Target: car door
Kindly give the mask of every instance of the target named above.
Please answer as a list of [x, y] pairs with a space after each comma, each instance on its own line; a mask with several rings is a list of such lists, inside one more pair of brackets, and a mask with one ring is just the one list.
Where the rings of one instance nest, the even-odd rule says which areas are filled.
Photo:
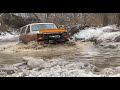
[[19, 40], [23, 42], [25, 41], [25, 34], [27, 33], [25, 33], [27, 26], [25, 26], [21, 28], [21, 30]]
[[27, 28], [25, 34], [25, 42], [27, 43], [31, 41], [31, 36], [30, 38], [31, 35], [30, 30], [30, 26], [27, 26]]
[[27, 43], [31, 41], [37, 41], [37, 34], [36, 33], [32, 33], [32, 31], [30, 31], [30, 26], [28, 26], [26, 32], [26, 37], [25, 35], [26, 40], [26, 44]]

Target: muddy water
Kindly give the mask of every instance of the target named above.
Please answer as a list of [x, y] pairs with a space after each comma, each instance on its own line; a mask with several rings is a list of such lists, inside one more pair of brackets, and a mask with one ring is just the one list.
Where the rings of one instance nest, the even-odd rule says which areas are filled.
[[16, 44], [18, 42], [0, 42], [0, 64], [11, 64], [21, 62], [22, 57], [17, 55], [16, 57], [16, 54], [12, 53], [11, 54], [3, 53], [3, 52], [6, 48], [7, 47], [8, 48]]
[[22, 58], [22, 57], [15, 56], [14, 54], [9, 54], [1, 53], [0, 51], [0, 64], [10, 64], [17, 63], [21, 62]]
[[120, 66], [120, 51], [115, 49], [106, 49], [100, 48], [99, 50], [99, 54], [93, 57], [93, 58], [95, 61], [95, 63], [94, 64], [99, 67], [104, 68], [105, 68], [109, 67], [107, 68], [111, 67], [115, 67]]
[[81, 61], [86, 63], [90, 63], [102, 69], [107, 68], [120, 66], [120, 50], [114, 49], [108, 49], [110, 48], [106, 49], [101, 47], [91, 46], [92, 47], [85, 48], [81, 51], [82, 50], [78, 49], [73, 53], [69, 53], [62, 56], [62, 58], [67, 59], [65, 60], [77, 61]]
[[[66, 51], [63, 50], [58, 47], [55, 48], [51, 47], [55, 50], [51, 51], [46, 49], [47, 50], [45, 53], [43, 49], [43, 51], [39, 51], [35, 52], [29, 51], [25, 54], [22, 54], [20, 56], [19, 52], [18, 55], [16, 51], [16, 53], [7, 53], [3, 52], [3, 50], [0, 51], [0, 64], [11, 64], [21, 62], [22, 60], [23, 55], [25, 56], [25, 55], [29, 56], [29, 53], [31, 57], [32, 54], [35, 54], [35, 57], [43, 56], [47, 58], [62, 58], [66, 60], [68, 60], [72, 62], [74, 61], [79, 62], [79, 61], [87, 63], [90, 63], [95, 65], [100, 68], [104, 68], [120, 66], [120, 51], [115, 49], [108, 49], [97, 47], [93, 45], [88, 45], [86, 48], [86, 45], [83, 45], [81, 49], [79, 45], [73, 49]], [[1, 43], [0, 41], [0, 48], [2, 48], [6, 46], [6, 47], [11, 45], [11, 46], [15, 44], [16, 43], [7, 42]], [[49, 56], [44, 56], [44, 55], [48, 55]], [[68, 48], [69, 50], [69, 47]]]

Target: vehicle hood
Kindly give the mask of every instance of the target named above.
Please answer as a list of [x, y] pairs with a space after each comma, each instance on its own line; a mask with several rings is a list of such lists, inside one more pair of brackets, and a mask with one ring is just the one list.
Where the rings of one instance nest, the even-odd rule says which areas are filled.
[[67, 32], [67, 30], [65, 29], [47, 29], [43, 30], [39, 30], [40, 33], [50, 33], [63, 32]]

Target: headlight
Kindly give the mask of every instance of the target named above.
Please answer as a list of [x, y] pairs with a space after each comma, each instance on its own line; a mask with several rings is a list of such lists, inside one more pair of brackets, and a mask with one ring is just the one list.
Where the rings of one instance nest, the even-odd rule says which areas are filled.
[[38, 39], [42, 39], [42, 34], [38, 34], [37, 37]]

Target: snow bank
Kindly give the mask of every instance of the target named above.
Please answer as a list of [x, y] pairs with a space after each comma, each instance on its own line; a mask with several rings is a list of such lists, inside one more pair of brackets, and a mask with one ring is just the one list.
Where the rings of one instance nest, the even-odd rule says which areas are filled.
[[0, 41], [17, 41], [18, 40], [18, 36], [20, 36], [16, 33], [18, 32], [10, 32], [12, 33], [5, 32], [1, 32], [0, 39]]
[[119, 31], [115, 32], [112, 31], [120, 30], [115, 26], [117, 25], [111, 25], [109, 26], [97, 28], [93, 27], [95, 28], [91, 27], [84, 30], [82, 30], [78, 33], [77, 33], [72, 37], [79, 39], [81, 39], [87, 41], [93, 39], [93, 38], [98, 41], [101, 40], [99, 41], [104, 41], [110, 39], [112, 42], [116, 37], [120, 36], [120, 32]]
[[107, 31], [114, 30], [118, 30], [118, 27], [115, 25], [110, 25], [108, 26], [107, 26], [99, 28], [97, 29], [100, 29], [107, 32]]
[[103, 31], [98, 29], [88, 28], [88, 29], [80, 31], [80, 32], [74, 35], [75, 38], [79, 39], [90, 40], [92, 38], [96, 38], [102, 34], [103, 32]]
[[106, 68], [97, 72], [95, 70], [97, 67], [91, 64], [87, 63], [86, 64], [82, 62], [77, 61], [69, 62], [69, 60], [66, 60], [58, 58], [59, 59], [51, 59], [46, 61], [46, 66], [43, 68], [36, 68], [38, 67], [31, 69], [29, 68], [26, 63], [21, 63], [10, 65], [0, 65], [0, 77], [117, 77], [115, 76], [120, 77], [120, 67]]
[[[85, 67], [84, 63], [80, 62], [70, 62], [66, 60], [60, 59], [51, 59], [53, 60], [49, 60], [45, 62], [47, 63], [45, 67], [41, 69], [42, 68], [38, 68], [30, 69], [25, 64], [20, 66], [20, 64], [14, 65], [12, 65], [12, 71], [15, 67], [14, 73], [13, 71], [12, 74], [4, 74], [6, 78], [7, 77], [99, 77], [100, 75], [93, 74], [92, 71], [94, 68], [94, 66], [90, 65], [86, 65]], [[5, 69], [8, 67], [4, 67]], [[18, 68], [17, 70], [15, 69]], [[1, 71], [1, 67], [0, 69]], [[4, 72], [3, 70], [2, 72]], [[2, 74], [3, 76], [3, 73]]]
[[106, 42], [111, 42], [115, 40], [115, 38], [120, 36], [120, 32], [106, 32], [104, 33], [97, 38], [97, 41]]

